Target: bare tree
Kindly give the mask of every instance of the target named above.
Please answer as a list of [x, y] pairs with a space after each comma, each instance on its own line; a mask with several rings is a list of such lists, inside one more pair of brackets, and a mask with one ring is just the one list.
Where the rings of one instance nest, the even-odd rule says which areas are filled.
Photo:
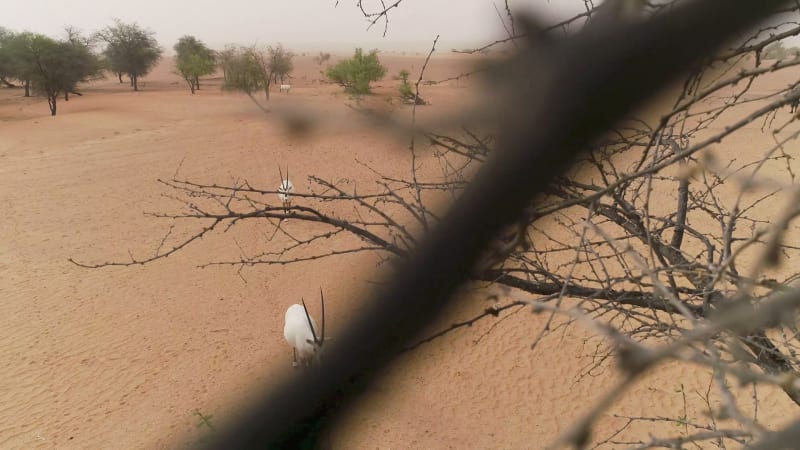
[[[547, 325], [532, 339], [535, 347], [557, 317], [589, 327], [608, 344], [595, 361], [599, 367], [613, 355], [624, 373], [622, 379], [559, 440], [582, 448], [592, 440], [599, 447], [621, 444], [612, 437], [591, 437], [592, 424], [630, 384], [649, 369], [671, 359], [707, 367], [714, 380], [715, 396], [724, 406], [724, 411], [715, 410], [708, 399], [708, 421], [689, 422], [684, 418], [630, 417], [620, 431], [638, 421], [658, 420], [683, 426], [686, 434], [672, 435], [673, 427], [664, 427], [665, 436], [638, 443], [639, 448], [676, 447], [688, 442], [725, 448], [726, 443], [748, 444], [760, 439], [759, 449], [788, 440], [797, 427], [772, 434], [741, 404], [749, 402], [757, 411], [759, 400], [755, 386], [774, 385], [800, 406], [800, 366], [796, 308], [800, 302], [794, 284], [800, 273], [789, 268], [776, 275], [774, 269], [800, 249], [787, 239], [795, 230], [792, 220], [800, 214], [800, 195], [787, 146], [800, 136], [795, 117], [781, 111], [800, 98], [799, 81], [771, 93], [752, 89], [757, 80], [800, 65], [797, 55], [766, 64], [761, 57], [765, 47], [800, 33], [800, 25], [789, 22], [754, 30], [734, 45], [711, 56], [687, 74], [681, 86], [670, 94], [669, 104], [655, 116], [628, 116], [600, 139], [587, 144], [569, 171], [551, 182], [543, 193], [495, 240], [469, 272], [468, 278], [511, 288], [507, 297], [499, 299], [480, 315], [439, 332], [429, 339], [407, 345], [409, 350], [453, 330], [515, 309], [529, 308], [548, 315]], [[424, 232], [437, 226], [441, 213], [431, 206], [441, 195], [460, 197], [471, 181], [471, 175], [494, 157], [497, 137], [478, 126], [455, 133], [432, 130], [424, 131], [429, 161], [438, 161], [441, 174], [423, 177], [416, 161], [420, 146], [411, 145], [409, 175], [399, 178], [374, 171], [376, 184], [372, 190], [310, 175], [310, 190], [293, 194], [296, 199], [287, 209], [277, 201], [277, 191], [260, 188], [244, 181], [231, 184], [175, 178], [160, 181], [183, 206], [155, 215], [195, 230], [146, 258], [93, 264], [75, 262], [86, 267], [145, 264], [176, 253], [208, 234], [251, 220], [264, 222], [289, 240], [268, 239], [262, 248], [250, 249], [236, 260], [202, 262], [202, 267], [217, 265], [242, 269], [258, 265], [295, 263], [368, 251], [389, 262], [410, 257]], [[607, 2], [601, 7], [585, 1], [586, 11], [535, 32], [550, 40], [570, 27], [597, 29], [615, 21], [637, 22], [669, 13], [672, 2]], [[727, 147], [749, 126], [758, 126], [773, 137], [773, 144], [752, 160], [733, 159]], [[472, 51], [513, 44], [528, 34], [518, 32], [508, 6], [508, 37]], [[536, 64], [523, 65], [495, 66], [495, 77], [529, 76]], [[728, 385], [730, 378], [755, 387], [751, 398], [737, 398]], [[400, 0], [376, 12], [361, 11], [374, 23], [387, 17]], [[288, 228], [299, 220], [313, 225], [305, 235]], [[788, 6], [775, 16], [788, 12], [800, 12], [799, 6]], [[529, 118], [524, 115], [510, 119], [523, 126]], [[603, 124], [600, 108], [588, 113]], [[771, 207], [782, 200], [788, 207]], [[557, 103], [555, 94], [544, 100]]]
[[331, 59], [331, 54], [326, 52], [319, 52], [319, 54], [313, 58], [314, 62], [319, 66], [320, 66], [326, 62]]

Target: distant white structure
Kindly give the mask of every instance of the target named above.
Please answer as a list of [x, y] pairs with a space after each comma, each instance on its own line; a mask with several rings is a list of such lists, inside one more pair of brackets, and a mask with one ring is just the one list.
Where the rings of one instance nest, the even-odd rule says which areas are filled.
[[284, 336], [286, 341], [293, 349], [293, 367], [298, 367], [301, 363], [303, 367], [310, 367], [313, 361], [320, 361], [322, 346], [325, 340], [325, 314], [324, 297], [320, 288], [322, 319], [322, 326], [320, 334], [315, 321], [310, 315], [303, 299], [302, 305], [296, 304], [291, 305], [286, 311], [285, 316]]
[[293, 185], [289, 178], [289, 172], [287, 166], [287, 173], [285, 179], [279, 166], [280, 181], [281, 179], [278, 189], [278, 196], [282, 203], [284, 208], [287, 208], [291, 206], [291, 199], [290, 195], [293, 191]]
[[287, 84], [281, 84], [279, 90], [282, 94], [284, 92], [289, 93], [291, 88], [291, 85]]

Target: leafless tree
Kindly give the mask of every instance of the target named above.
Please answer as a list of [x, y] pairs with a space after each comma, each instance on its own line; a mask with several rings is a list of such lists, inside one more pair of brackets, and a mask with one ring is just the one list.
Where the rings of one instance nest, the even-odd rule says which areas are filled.
[[[800, 12], [800, 5], [775, 11], [775, 20], [713, 55], [689, 72], [657, 111], [646, 110], [625, 119], [599, 139], [586, 146], [569, 171], [553, 180], [512, 226], [499, 236], [471, 269], [467, 278], [509, 288], [479, 315], [407, 346], [409, 351], [455, 329], [526, 307], [548, 316], [546, 324], [532, 340], [535, 347], [556, 322], [586, 326], [606, 342], [591, 368], [601, 367], [613, 356], [624, 375], [587, 414], [556, 441], [578, 447], [632, 445], [638, 448], [745, 445], [755, 448], [779, 448], [797, 433], [797, 425], [775, 432], [757, 421], [758, 386], [774, 385], [800, 406], [800, 360], [796, 310], [800, 303], [795, 285], [800, 272], [783, 264], [800, 250], [790, 239], [798, 231], [791, 221], [800, 214], [800, 189], [796, 184], [790, 147], [800, 134], [796, 116], [786, 110], [800, 99], [799, 80], [773, 92], [754, 88], [761, 80], [800, 65], [797, 55], [774, 61], [761, 58], [765, 47], [800, 33], [800, 26], [784, 17]], [[471, 125], [454, 134], [451, 130], [418, 130], [410, 146], [408, 176], [399, 178], [371, 168], [375, 182], [372, 189], [310, 175], [308, 192], [294, 192], [294, 203], [287, 209], [278, 201], [277, 192], [242, 181], [229, 184], [176, 178], [159, 180], [181, 206], [154, 214], [193, 231], [180, 240], [161, 239], [157, 252], [145, 258], [101, 263], [72, 262], [88, 267], [145, 264], [168, 256], [208, 235], [247, 221], [260, 221], [273, 227], [262, 247], [243, 250], [239, 259], [202, 262], [201, 266], [229, 266], [238, 270], [259, 265], [287, 264], [362, 252], [374, 253], [381, 263], [408, 259], [424, 233], [436, 227], [442, 213], [436, 206], [442, 198], [458, 198], [471, 181], [471, 176], [492, 158], [498, 136], [476, 124], [475, 116], [462, 118]], [[692, 421], [684, 417], [621, 417], [625, 424], [611, 436], [591, 436], [592, 425], [629, 386], [651, 368], [671, 360], [707, 367], [711, 378], [705, 397], [708, 418]], [[508, 37], [471, 51], [516, 44], [534, 33], [546, 41], [574, 30], [586, 32], [614, 21], [645, 21], [669, 11], [676, 2], [606, 2], [600, 7], [587, 0], [585, 11], [550, 26], [522, 28], [506, 2], [504, 19]], [[773, 143], [752, 160], [733, 154], [732, 145], [754, 126], [771, 138]], [[624, 429], [642, 420], [673, 424], [647, 442], [625, 441]], [[373, 24], [383, 19], [388, 27], [390, 11], [403, 3], [399, 0], [372, 12], [360, 0], [357, 5]], [[728, 385], [732, 380], [753, 387], [753, 396], [740, 399]], [[499, 80], [513, 79], [509, 67], [499, 63], [487, 71]], [[435, 175], [420, 169], [422, 159], [440, 168]], [[313, 224], [303, 235], [291, 227], [297, 221]], [[712, 397], [722, 402], [722, 410], [712, 407]], [[599, 106], [588, 114], [604, 114]]]

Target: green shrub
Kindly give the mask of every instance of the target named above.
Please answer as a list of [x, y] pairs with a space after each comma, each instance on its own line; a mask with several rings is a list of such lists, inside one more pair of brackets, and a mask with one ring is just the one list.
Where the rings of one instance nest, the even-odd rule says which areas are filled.
[[380, 62], [377, 54], [378, 50], [373, 50], [365, 55], [361, 48], [356, 48], [354, 56], [350, 59], [341, 61], [334, 66], [329, 68], [326, 73], [327, 77], [334, 82], [344, 86], [347, 91], [354, 94], [366, 94], [370, 93], [370, 82], [382, 79], [387, 70]]
[[403, 82], [403, 84], [408, 84], [408, 78], [410, 74], [407, 70], [403, 69], [399, 72], [398, 76]]
[[412, 85], [408, 82], [409, 72], [404, 69], [399, 72], [398, 77], [402, 82], [398, 88], [399, 93], [401, 98], [407, 103], [421, 105], [425, 105], [428, 103], [426, 101], [416, 94], [415, 90], [412, 89]]
[[412, 98], [416, 95], [415, 94], [411, 88], [411, 87], [410, 83], [404, 82], [398, 87], [398, 90], [402, 98], [407, 99]]

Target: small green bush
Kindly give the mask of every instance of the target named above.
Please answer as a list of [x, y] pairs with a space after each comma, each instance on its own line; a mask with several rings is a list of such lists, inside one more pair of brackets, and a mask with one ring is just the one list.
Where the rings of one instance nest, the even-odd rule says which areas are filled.
[[412, 85], [408, 82], [409, 72], [404, 69], [399, 72], [398, 77], [402, 82], [398, 88], [399, 93], [401, 98], [407, 103], [422, 105], [428, 104], [425, 100], [418, 96], [412, 88]]
[[398, 90], [402, 98], [407, 99], [413, 98], [415, 95], [411, 88], [410, 84], [406, 82], [403, 82], [398, 88]]
[[403, 84], [408, 84], [408, 78], [410, 74], [407, 70], [403, 69], [399, 72], [398, 76], [403, 82]]
[[326, 73], [327, 77], [334, 82], [343, 86], [348, 92], [360, 95], [370, 93], [370, 83], [382, 79], [386, 73], [387, 69], [381, 65], [377, 55], [378, 51], [374, 50], [365, 55], [361, 48], [356, 48], [354, 56], [350, 59], [341, 61], [334, 66], [329, 68]]

